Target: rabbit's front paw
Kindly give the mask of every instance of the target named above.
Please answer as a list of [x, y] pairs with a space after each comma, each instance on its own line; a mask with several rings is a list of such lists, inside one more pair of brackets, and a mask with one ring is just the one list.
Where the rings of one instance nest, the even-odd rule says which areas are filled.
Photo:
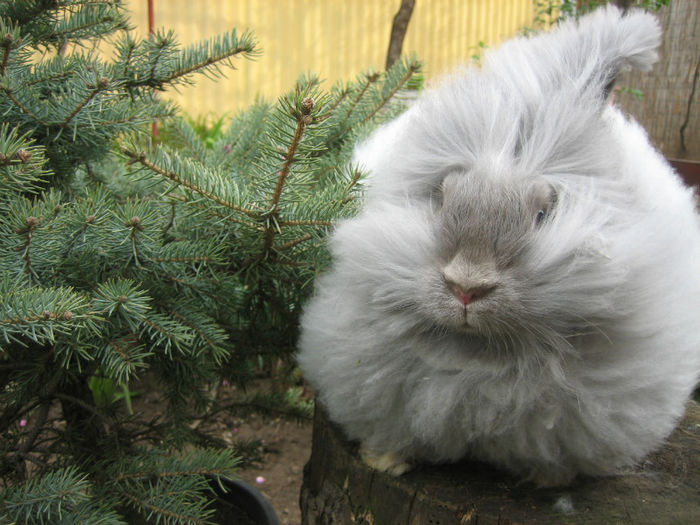
[[360, 448], [360, 453], [361, 457], [365, 464], [376, 470], [387, 473], [393, 476], [399, 476], [412, 469], [413, 465], [405, 461], [401, 456], [394, 452], [388, 452], [380, 454], [376, 454], [364, 448]]

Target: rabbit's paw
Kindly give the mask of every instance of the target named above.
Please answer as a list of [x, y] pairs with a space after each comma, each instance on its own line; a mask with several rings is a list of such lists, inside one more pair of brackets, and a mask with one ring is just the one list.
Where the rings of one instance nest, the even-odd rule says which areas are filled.
[[412, 469], [413, 465], [405, 461], [403, 457], [394, 452], [388, 452], [381, 454], [376, 454], [361, 447], [360, 452], [361, 457], [365, 464], [376, 470], [387, 473], [393, 476], [399, 476]]

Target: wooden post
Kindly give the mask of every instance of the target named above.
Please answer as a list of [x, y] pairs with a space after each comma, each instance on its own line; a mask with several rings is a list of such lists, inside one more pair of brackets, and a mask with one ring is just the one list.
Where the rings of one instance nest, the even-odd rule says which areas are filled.
[[398, 60], [401, 54], [403, 43], [415, 4], [415, 0], [401, 0], [401, 5], [393, 20], [391, 33], [385, 68], [389, 70], [394, 63]]
[[346, 441], [337, 427], [326, 420], [322, 410], [316, 410], [311, 458], [305, 468], [301, 495], [302, 525], [348, 525], [352, 524], [383, 525], [477, 525], [526, 523], [532, 525], [557, 523], [578, 524], [679, 524], [700, 523], [700, 405], [690, 401], [685, 417], [664, 447], [650, 456], [634, 471], [612, 478], [578, 480], [571, 487], [560, 489], [538, 489], [482, 463], [467, 462], [451, 465], [424, 467], [397, 478], [371, 470], [359, 458], [355, 445]]

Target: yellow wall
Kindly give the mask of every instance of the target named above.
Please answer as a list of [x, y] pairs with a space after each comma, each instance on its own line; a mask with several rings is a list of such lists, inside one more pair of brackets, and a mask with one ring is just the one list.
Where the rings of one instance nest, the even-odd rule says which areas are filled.
[[[253, 30], [263, 54], [254, 61], [236, 60], [237, 71], [229, 71], [226, 78], [215, 83], [200, 76], [195, 87], [180, 87], [180, 93], [168, 93], [190, 116], [231, 112], [247, 107], [258, 95], [272, 100], [291, 88], [300, 72], [313, 71], [326, 81], [327, 88], [338, 80], [350, 80], [370, 67], [383, 70], [393, 16], [400, 5], [400, 0], [155, 0], [155, 28], [174, 29], [182, 44], [189, 44], [233, 28]], [[403, 49], [404, 53], [415, 52], [426, 64], [426, 78], [430, 78], [468, 60], [476, 52], [480, 41], [494, 45], [531, 23], [533, 18], [532, 0], [417, 0]], [[147, 0], [126, 0], [139, 36], [147, 34]]]

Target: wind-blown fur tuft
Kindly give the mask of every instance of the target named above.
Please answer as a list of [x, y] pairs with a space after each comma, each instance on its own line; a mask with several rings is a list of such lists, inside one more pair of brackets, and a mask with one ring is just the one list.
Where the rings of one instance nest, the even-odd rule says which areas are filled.
[[540, 36], [514, 39], [488, 55], [483, 69], [462, 69], [422, 96], [404, 114], [375, 133], [356, 149], [355, 160], [371, 172], [365, 207], [358, 216], [339, 225], [330, 241], [334, 266], [317, 280], [316, 292], [303, 313], [298, 362], [333, 420], [341, 424], [350, 438], [360, 440], [366, 458], [395, 458], [374, 464], [401, 473], [400, 463], [455, 461], [466, 456], [486, 460], [542, 484], [567, 484], [576, 474], [605, 475], [634, 464], [662, 443], [679, 419], [700, 372], [700, 330], [696, 327], [700, 301], [700, 227], [692, 194], [650, 144], [643, 130], [607, 104], [605, 95], [620, 70], [630, 67], [649, 69], [655, 60], [661, 32], [655, 17], [635, 10], [625, 15], [610, 6]]

